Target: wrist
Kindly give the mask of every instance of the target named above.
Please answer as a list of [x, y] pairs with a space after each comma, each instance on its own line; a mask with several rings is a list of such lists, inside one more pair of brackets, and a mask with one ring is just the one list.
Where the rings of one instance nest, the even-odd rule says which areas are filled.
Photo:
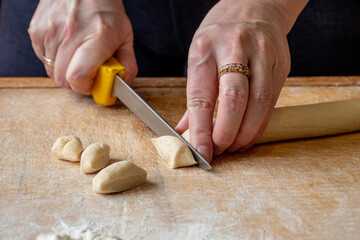
[[279, 12], [279, 16], [283, 19], [283, 21], [285, 24], [284, 29], [286, 32], [286, 34], [290, 31], [294, 24], [297, 18], [308, 2], [310, 0], [275, 0], [273, 1], [265, 0], [271, 3], [277, 10]]
[[[219, 9], [215, 17], [217, 23], [226, 22], [230, 19], [242, 21], [258, 21], [265, 22], [278, 25], [286, 35], [290, 31], [298, 16], [309, 0], [256, 0], [258, 1], [250, 0], [221, 0], [215, 8]], [[210, 23], [207, 21], [206, 25]]]

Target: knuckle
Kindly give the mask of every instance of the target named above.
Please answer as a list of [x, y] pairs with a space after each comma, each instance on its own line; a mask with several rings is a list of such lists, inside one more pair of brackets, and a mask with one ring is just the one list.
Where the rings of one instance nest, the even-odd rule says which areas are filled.
[[269, 41], [263, 36], [259, 36], [257, 42], [259, 50], [264, 51], [262, 52], [267, 52], [271, 49], [270, 46]]
[[[211, 98], [204, 96], [200, 96], [200, 94], [196, 94], [196, 91], [194, 95], [193, 93], [193, 97], [189, 97], [188, 104], [188, 108], [191, 110], [203, 111], [207, 111], [211, 110], [212, 111], [214, 107], [214, 103], [211, 99]], [[190, 95], [192, 95], [191, 93]]]
[[191, 64], [194, 62], [201, 62], [204, 58], [204, 56], [208, 55], [210, 51], [209, 50], [211, 47], [211, 41], [209, 40], [210, 38], [205, 33], [201, 33], [193, 39], [190, 49], [189, 54], [189, 64]]
[[38, 41], [40, 37], [40, 32], [42, 31], [38, 31], [40, 30], [36, 27], [35, 26], [33, 23], [30, 23], [28, 30], [28, 33], [32, 41], [34, 42]]
[[249, 39], [249, 36], [250, 32], [247, 28], [246, 26], [240, 25], [234, 25], [231, 29], [231, 31], [227, 31], [225, 34], [225, 39], [227, 39], [228, 43], [227, 45], [231, 46], [232, 48], [241, 46], [247, 43]]
[[31, 38], [35, 33], [35, 28], [34, 30], [33, 24], [30, 23], [30, 24], [27, 31], [28, 31], [28, 33], [30, 36]]
[[276, 54], [276, 48], [272, 41], [269, 37], [262, 35], [258, 36], [257, 35], [257, 40], [255, 50], [256, 53], [257, 51], [260, 55], [269, 60], [274, 61]]
[[225, 103], [232, 109], [237, 109], [241, 106], [247, 103], [247, 93], [244, 89], [235, 87], [229, 87], [223, 89], [222, 93]]
[[202, 97], [197, 97], [189, 100], [188, 104], [188, 108], [192, 110], [208, 110], [213, 109], [213, 104], [209, 99]]
[[256, 91], [252, 96], [252, 101], [258, 109], [259, 108], [265, 110], [269, 108], [272, 105], [273, 101], [272, 95], [271, 91], [267, 90], [259, 90], [261, 91]]
[[107, 24], [106, 24], [102, 21], [98, 24], [97, 25], [97, 29], [96, 27], [95, 34], [100, 38], [106, 38], [110, 36], [112, 33], [113, 35], [117, 32], [112, 30], [112, 27]]
[[193, 48], [200, 52], [204, 52], [207, 51], [210, 46], [210, 42], [208, 37], [206, 33], [201, 33], [203, 34], [200, 34], [194, 39], [193, 44]]
[[244, 49], [248, 48], [250, 41], [251, 43], [249, 35], [252, 34], [243, 26], [239, 26], [237, 25], [233, 27], [232, 31], [228, 31], [224, 34], [224, 38], [226, 42], [226, 48], [224, 49], [225, 53], [225, 55], [235, 59], [237, 59], [241, 53]]
[[196, 126], [192, 128], [191, 133], [192, 135], [197, 137], [198, 138], [207, 138], [207, 139], [211, 138], [211, 133], [208, 129], [198, 126], [196, 128]]
[[237, 45], [241, 45], [246, 42], [246, 41], [248, 37], [248, 31], [245, 30], [243, 26], [238, 26], [234, 27], [234, 32], [229, 32], [230, 35], [228, 37], [231, 41], [232, 43]]
[[64, 38], [70, 40], [74, 35], [76, 31], [76, 23], [74, 19], [75, 18], [67, 18], [65, 22], [63, 28], [64, 26]]
[[50, 21], [47, 22], [44, 28], [44, 36], [48, 38], [51, 38], [55, 36], [56, 32], [56, 26], [55, 22], [50, 20]]

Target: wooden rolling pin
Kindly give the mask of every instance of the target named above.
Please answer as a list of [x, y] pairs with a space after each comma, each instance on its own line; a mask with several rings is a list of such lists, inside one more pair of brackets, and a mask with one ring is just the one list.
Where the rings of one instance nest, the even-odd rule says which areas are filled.
[[[296, 139], [317, 137], [352, 132], [360, 130], [360, 99], [352, 99], [343, 101], [322, 103], [296, 106], [275, 108], [265, 130], [257, 142], [257, 144], [262, 143]], [[182, 134], [183, 138], [189, 141], [189, 130], [187, 130]]]
[[285, 140], [316, 137], [358, 131], [360, 130], [360, 99], [352, 99], [343, 101], [322, 103], [296, 106], [275, 108], [264, 132], [257, 142], [258, 143], [272, 142]]

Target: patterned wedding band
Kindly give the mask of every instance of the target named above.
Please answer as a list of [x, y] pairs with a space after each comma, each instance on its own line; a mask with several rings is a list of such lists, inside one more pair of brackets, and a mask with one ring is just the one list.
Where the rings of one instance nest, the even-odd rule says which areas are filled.
[[232, 72], [236, 72], [245, 74], [249, 79], [250, 75], [250, 69], [246, 66], [242, 64], [238, 63], [228, 63], [230, 64], [226, 64], [221, 67], [218, 74], [218, 78], [219, 78], [225, 74]]
[[49, 58], [45, 58], [47, 57], [43, 56], [44, 64], [50, 67], [54, 67], [55, 63], [55, 62], [56, 61]]

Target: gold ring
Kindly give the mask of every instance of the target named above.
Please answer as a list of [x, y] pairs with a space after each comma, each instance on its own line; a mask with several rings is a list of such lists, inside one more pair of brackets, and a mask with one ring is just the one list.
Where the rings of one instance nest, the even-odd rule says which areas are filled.
[[50, 67], [54, 67], [55, 63], [55, 62], [56, 61], [49, 58], [45, 58], [47, 57], [43, 56], [44, 64]]
[[249, 79], [250, 75], [250, 69], [246, 66], [242, 64], [238, 63], [228, 63], [230, 64], [226, 64], [221, 67], [218, 74], [218, 78], [219, 78], [225, 74], [232, 72], [237, 72], [245, 74]]

